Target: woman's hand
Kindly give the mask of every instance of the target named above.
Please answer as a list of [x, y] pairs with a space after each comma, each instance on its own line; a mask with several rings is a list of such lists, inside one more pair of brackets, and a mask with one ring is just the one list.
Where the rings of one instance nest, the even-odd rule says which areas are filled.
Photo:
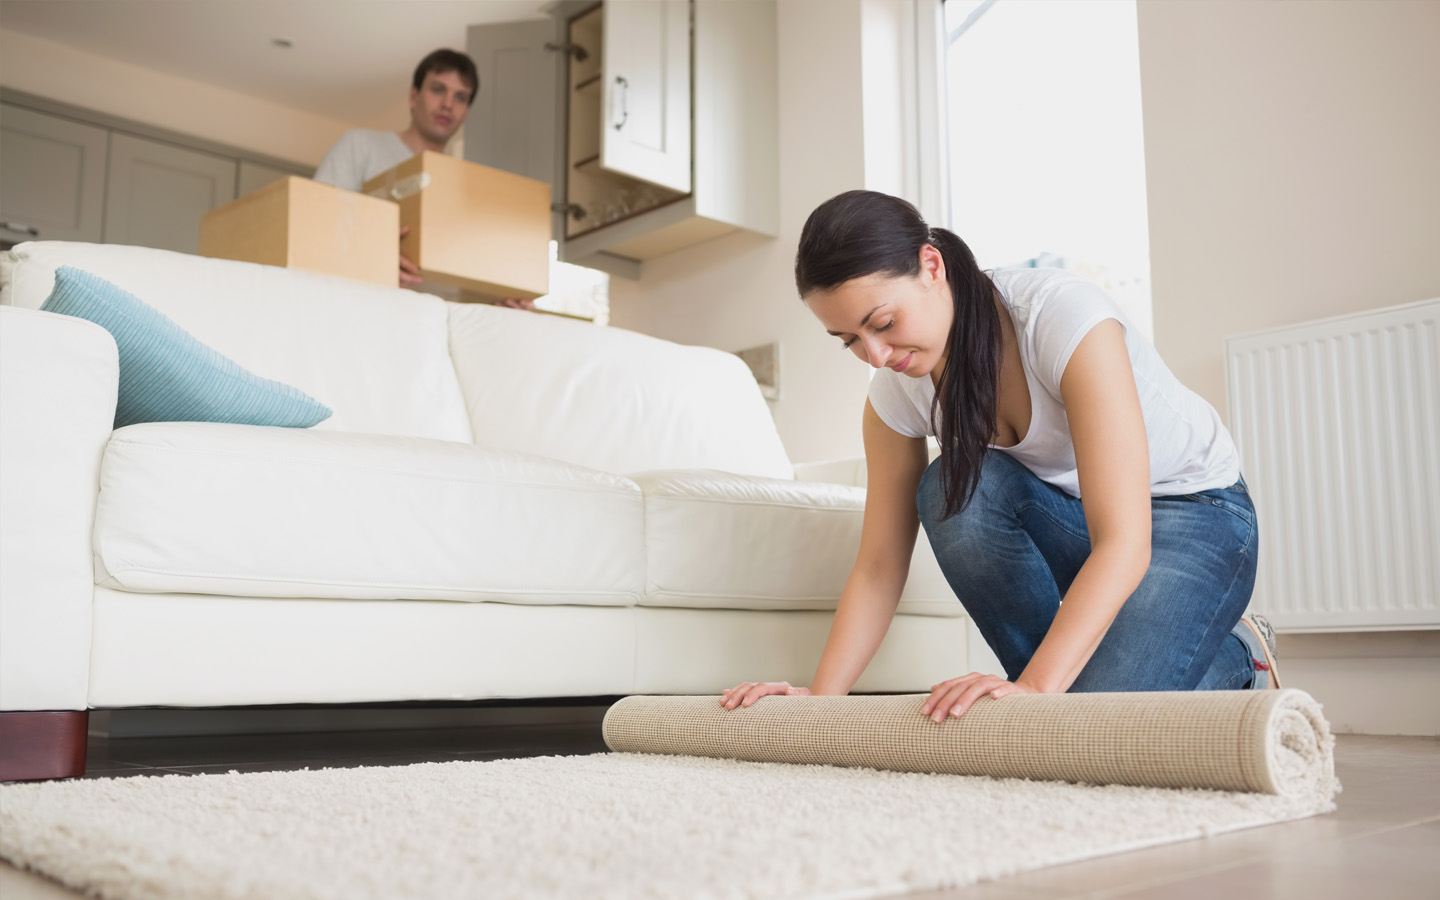
[[933, 685], [931, 695], [922, 706], [922, 714], [930, 716], [936, 723], [940, 723], [949, 715], [958, 717], [964, 714], [977, 699], [987, 695], [996, 699], [1012, 694], [1031, 694], [1042, 692], [1020, 682], [1011, 682], [999, 676], [976, 673], [972, 673]]
[[776, 682], [743, 683], [722, 692], [721, 705], [729, 711], [739, 706], [749, 707], [761, 697], [769, 695], [807, 696], [812, 694], [807, 687], [795, 687], [784, 681]]

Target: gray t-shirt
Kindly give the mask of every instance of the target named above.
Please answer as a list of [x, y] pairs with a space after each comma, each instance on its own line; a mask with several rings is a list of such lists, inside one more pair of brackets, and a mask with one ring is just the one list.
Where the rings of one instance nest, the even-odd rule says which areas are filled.
[[395, 132], [364, 129], [347, 131], [326, 154], [314, 176], [315, 181], [358, 192], [362, 190], [364, 182], [391, 169], [416, 155]]
[[[1230, 435], [1209, 403], [1177, 381], [1150, 342], [1130, 323], [1113, 299], [1100, 287], [1064, 270], [1032, 268], [1001, 268], [989, 273], [1012, 319], [1031, 400], [1031, 422], [1024, 439], [1012, 448], [994, 448], [1010, 455], [1043, 480], [1076, 497], [1080, 496], [1074, 449], [1059, 386], [1066, 367], [1080, 340], [1098, 323], [1112, 318], [1121, 323], [1143, 413], [1149, 452], [1151, 496], [1175, 496], [1229, 486], [1239, 479], [1239, 456]], [[878, 370], [871, 381], [868, 399], [882, 421], [899, 434], [911, 437], [933, 435], [929, 413], [936, 390], [929, 376], [913, 378], [886, 368]]]

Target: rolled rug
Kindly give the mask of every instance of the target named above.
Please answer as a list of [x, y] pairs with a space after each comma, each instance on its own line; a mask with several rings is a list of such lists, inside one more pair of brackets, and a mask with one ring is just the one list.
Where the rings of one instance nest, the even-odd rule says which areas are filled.
[[603, 722], [604, 739], [612, 751], [729, 758], [750, 761], [865, 767], [900, 771], [1158, 787], [1257, 792], [1328, 802], [1338, 790], [1333, 767], [1333, 738], [1318, 703], [1302, 690], [1244, 691], [1012, 695], [998, 700], [983, 697], [963, 716], [937, 724], [920, 712], [927, 694], [835, 697], [764, 697], [748, 709], [724, 710], [715, 696], [633, 696], [610, 707]]

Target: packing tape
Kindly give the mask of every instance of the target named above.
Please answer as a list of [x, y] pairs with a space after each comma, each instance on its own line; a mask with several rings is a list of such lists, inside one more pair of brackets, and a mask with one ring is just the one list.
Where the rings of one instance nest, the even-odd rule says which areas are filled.
[[422, 172], [394, 181], [389, 181], [385, 184], [370, 191], [368, 195], [381, 199], [399, 201], [419, 193], [429, 185], [432, 179], [430, 174], [426, 172]]

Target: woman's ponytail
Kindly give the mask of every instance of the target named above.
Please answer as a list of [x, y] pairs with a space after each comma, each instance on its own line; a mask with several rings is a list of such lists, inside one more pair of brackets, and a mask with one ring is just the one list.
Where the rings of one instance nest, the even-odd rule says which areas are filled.
[[947, 361], [939, 380], [931, 408], [931, 423], [941, 449], [940, 474], [945, 503], [942, 518], [949, 518], [964, 509], [979, 482], [984, 455], [997, 430], [1001, 332], [991, 279], [979, 268], [970, 249], [957, 235], [943, 228], [929, 228], [929, 243], [941, 252], [952, 294], [954, 314], [947, 342]]

